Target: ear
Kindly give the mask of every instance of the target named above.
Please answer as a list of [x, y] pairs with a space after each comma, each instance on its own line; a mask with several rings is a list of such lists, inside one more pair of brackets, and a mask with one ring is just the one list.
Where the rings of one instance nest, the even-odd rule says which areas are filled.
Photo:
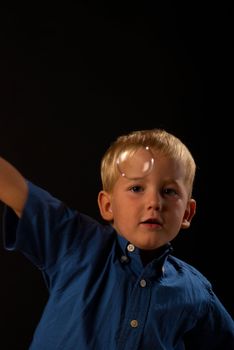
[[189, 228], [191, 221], [196, 212], [196, 201], [194, 199], [190, 199], [187, 204], [187, 207], [184, 214], [183, 220], [181, 224], [181, 229], [185, 229]]
[[98, 197], [98, 204], [100, 212], [101, 215], [104, 220], [111, 221], [113, 220], [113, 215], [111, 205], [111, 195], [107, 192], [102, 190], [102, 191], [99, 192]]

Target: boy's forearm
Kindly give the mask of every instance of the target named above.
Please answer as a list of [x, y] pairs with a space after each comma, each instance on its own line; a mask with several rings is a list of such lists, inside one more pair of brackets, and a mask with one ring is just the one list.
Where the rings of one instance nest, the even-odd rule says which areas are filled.
[[25, 179], [19, 171], [12, 165], [0, 156], [0, 201], [1, 201], [13, 209], [18, 216], [20, 217], [24, 208], [27, 199], [28, 191], [28, 187], [27, 183]]

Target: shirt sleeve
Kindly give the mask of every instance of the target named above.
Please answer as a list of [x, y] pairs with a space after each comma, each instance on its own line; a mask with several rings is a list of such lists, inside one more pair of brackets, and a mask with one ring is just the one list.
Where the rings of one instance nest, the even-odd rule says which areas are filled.
[[44, 269], [55, 263], [76, 245], [78, 237], [77, 234], [81, 228], [81, 216], [77, 211], [69, 208], [62, 202], [41, 188], [28, 181], [29, 191], [28, 198], [21, 218], [19, 219], [9, 207], [5, 206], [3, 216], [3, 239], [5, 249], [9, 250], [20, 251], [35, 265], [40, 269]]
[[186, 335], [185, 340], [186, 349], [193, 350], [197, 349], [202, 350], [229, 350], [234, 349], [234, 321], [231, 316], [224, 307], [218, 298], [210, 288], [210, 300], [209, 307], [206, 313], [197, 322], [194, 328]]

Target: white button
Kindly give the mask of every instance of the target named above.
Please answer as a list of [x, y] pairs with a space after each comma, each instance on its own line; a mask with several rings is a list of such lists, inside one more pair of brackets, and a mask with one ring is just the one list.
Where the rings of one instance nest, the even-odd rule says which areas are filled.
[[146, 284], [146, 280], [142, 279], [140, 282], [140, 286], [144, 288], [145, 287], [147, 283]]
[[131, 320], [130, 324], [132, 328], [137, 328], [138, 326], [138, 321], [136, 320]]
[[133, 252], [135, 250], [135, 246], [132, 244], [128, 244], [127, 249], [129, 252]]

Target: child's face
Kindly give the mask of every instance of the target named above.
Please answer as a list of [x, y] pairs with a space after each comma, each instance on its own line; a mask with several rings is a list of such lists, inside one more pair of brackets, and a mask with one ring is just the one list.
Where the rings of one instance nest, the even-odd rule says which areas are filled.
[[108, 220], [112, 220], [113, 226], [117, 232], [137, 247], [143, 249], [149, 250], [158, 248], [176, 237], [181, 228], [188, 228], [191, 220], [195, 212], [196, 204], [194, 200], [188, 197], [189, 190], [184, 182], [185, 172], [184, 168], [181, 164], [158, 153], [154, 153], [155, 161], [154, 167], [148, 175], [138, 180], [131, 180], [124, 177], [120, 176], [115, 185], [112, 193], [108, 194], [102, 191], [99, 195], [99, 203], [103, 217]]

